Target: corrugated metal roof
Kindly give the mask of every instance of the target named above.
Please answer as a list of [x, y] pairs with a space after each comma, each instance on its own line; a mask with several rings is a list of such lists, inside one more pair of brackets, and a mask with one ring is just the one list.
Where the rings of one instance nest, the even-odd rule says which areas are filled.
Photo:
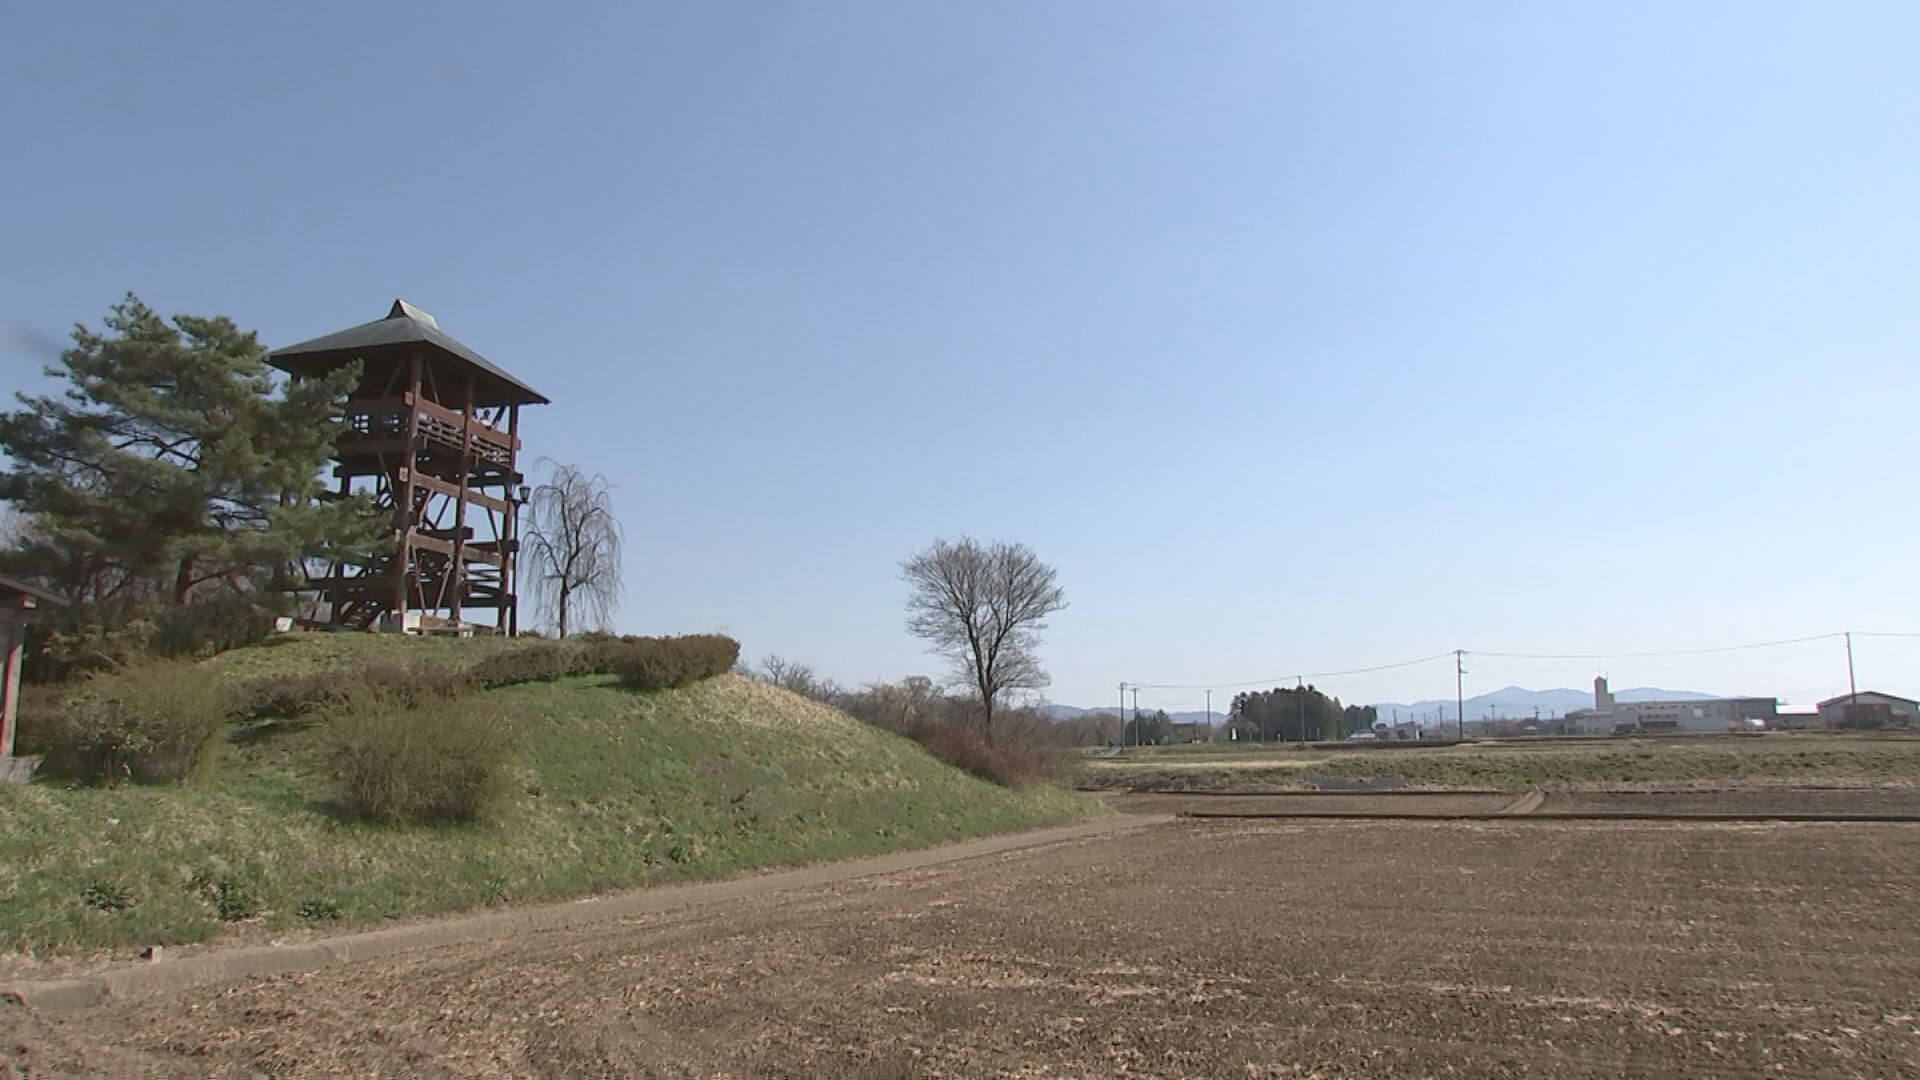
[[401, 299], [396, 299], [388, 316], [270, 352], [268, 361], [282, 370], [307, 372], [328, 366], [325, 361], [354, 359], [354, 354], [415, 344], [429, 344], [456, 358], [472, 364], [501, 385], [498, 404], [548, 404], [549, 399], [464, 344], [441, 331], [434, 317]]

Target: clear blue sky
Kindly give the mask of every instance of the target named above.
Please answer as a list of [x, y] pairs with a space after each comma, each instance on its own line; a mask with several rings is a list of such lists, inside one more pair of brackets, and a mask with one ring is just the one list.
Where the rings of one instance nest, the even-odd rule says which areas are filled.
[[[5, 383], [33, 387], [48, 345], [131, 289], [165, 312], [227, 313], [279, 345], [376, 317], [399, 295], [555, 400], [524, 422], [530, 450], [607, 473], [629, 532], [625, 630], [721, 630], [851, 683], [939, 669], [904, 632], [897, 560], [939, 535], [1021, 539], [1057, 564], [1072, 603], [1047, 637], [1053, 700], [1100, 705], [1119, 682], [1221, 683], [1469, 649], [1577, 653], [1715, 645], [1848, 629], [1920, 630], [1915, 564], [1920, 220], [1920, 8], [1910, 3], [1316, 3], [445, 5], [2, 5], [0, 307]], [[1591, 679], [1809, 699], [1846, 686], [1838, 644], [1669, 661], [1470, 661], [1468, 692]], [[1449, 664], [1325, 682], [1351, 701], [1451, 695]], [[1920, 692], [1920, 641], [1862, 647], [1863, 683]], [[1167, 691], [1141, 703], [1198, 707], [1200, 693]]]

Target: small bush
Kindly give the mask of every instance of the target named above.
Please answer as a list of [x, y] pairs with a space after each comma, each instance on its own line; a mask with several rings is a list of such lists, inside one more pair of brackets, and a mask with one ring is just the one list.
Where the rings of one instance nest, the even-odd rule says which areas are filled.
[[480, 818], [505, 794], [508, 764], [514, 745], [513, 724], [504, 709], [484, 699], [427, 702], [415, 708], [336, 709], [329, 717], [328, 759], [343, 809], [355, 816], [379, 822], [432, 821], [471, 821]]
[[1063, 778], [1071, 769], [1071, 755], [1060, 747], [1035, 741], [1002, 739], [991, 743], [975, 728], [961, 724], [935, 721], [913, 725], [902, 731], [942, 761], [980, 777], [1007, 787], [1016, 787]]
[[479, 687], [489, 689], [530, 682], [547, 681], [587, 672], [589, 659], [586, 647], [553, 642], [538, 641], [493, 654], [474, 665], [468, 672], [472, 682]]
[[445, 664], [423, 662], [373, 661], [359, 668], [270, 677], [254, 681], [248, 688], [248, 712], [256, 718], [276, 717], [289, 719], [327, 710], [343, 708], [414, 707], [421, 704], [453, 699], [476, 685], [470, 674]]
[[43, 743], [49, 771], [92, 782], [172, 782], [203, 777], [213, 766], [227, 721], [240, 713], [239, 697], [219, 673], [191, 664], [159, 661], [142, 664], [117, 674], [96, 676], [63, 699], [49, 730], [35, 739]]
[[290, 719], [306, 714], [346, 704], [353, 700], [358, 680], [354, 672], [329, 672], [273, 676], [257, 680], [248, 687], [248, 713], [257, 718], [272, 717]]
[[683, 635], [675, 637], [628, 637], [596, 644], [595, 663], [620, 678], [623, 684], [636, 689], [656, 689], [683, 686], [698, 680], [726, 673], [732, 670], [739, 656], [739, 643], [723, 635]]
[[447, 664], [428, 662], [373, 661], [359, 668], [355, 700], [378, 706], [413, 708], [443, 703], [458, 698], [473, 688], [473, 682], [468, 673]]

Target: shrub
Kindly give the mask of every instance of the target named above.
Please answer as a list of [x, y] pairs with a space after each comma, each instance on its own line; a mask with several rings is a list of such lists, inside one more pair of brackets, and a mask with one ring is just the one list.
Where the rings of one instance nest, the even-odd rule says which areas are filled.
[[343, 708], [329, 715], [328, 759], [342, 808], [354, 816], [381, 822], [426, 821], [470, 821], [480, 818], [506, 793], [507, 769], [516, 736], [508, 713], [483, 698], [427, 702], [417, 707]]
[[23, 677], [34, 682], [57, 682], [120, 669], [147, 657], [154, 630], [152, 619], [131, 606], [111, 608], [94, 606], [62, 610], [49, 622], [29, 625], [28, 635], [31, 646], [23, 660]]
[[595, 664], [618, 676], [623, 684], [636, 689], [656, 689], [682, 686], [697, 680], [727, 673], [733, 669], [739, 654], [739, 643], [723, 635], [684, 635], [676, 637], [628, 637], [596, 644]]
[[425, 662], [372, 661], [359, 668], [267, 677], [249, 685], [247, 710], [252, 716], [292, 718], [326, 710], [342, 708], [414, 707], [421, 704], [454, 699], [473, 687], [475, 681], [465, 672], [445, 664]]
[[62, 700], [58, 713], [43, 738], [49, 771], [93, 782], [114, 782], [125, 778], [140, 782], [170, 782], [202, 777], [212, 768], [227, 721], [239, 713], [240, 698], [219, 673], [188, 663], [152, 661], [116, 674], [95, 676]]
[[442, 703], [458, 698], [473, 688], [473, 682], [468, 673], [448, 664], [429, 662], [405, 662], [380, 660], [367, 663], [358, 670], [358, 685], [354, 690], [355, 700], [372, 705], [412, 708]]
[[159, 608], [153, 616], [153, 631], [147, 647], [156, 655], [172, 657], [205, 657], [260, 641], [269, 635], [279, 597], [229, 593], [202, 598], [183, 605], [169, 605]]
[[80, 605], [58, 611], [51, 620], [30, 627], [24, 674], [32, 681], [58, 681], [124, 668], [152, 658], [204, 657], [259, 641], [268, 635], [277, 596], [229, 593], [204, 597], [184, 605], [154, 600]]
[[552, 642], [538, 641], [490, 655], [468, 669], [472, 682], [479, 687], [489, 689], [529, 682], [546, 681], [587, 672], [589, 658], [585, 647]]
[[291, 719], [305, 714], [345, 704], [353, 699], [359, 681], [353, 672], [329, 672], [272, 676], [254, 681], [248, 688], [248, 712], [255, 717], [275, 717]]
[[1036, 740], [1002, 738], [990, 743], [975, 727], [951, 722], [932, 721], [911, 725], [902, 731], [942, 761], [1007, 788], [1063, 778], [1071, 769], [1071, 755], [1060, 747]]

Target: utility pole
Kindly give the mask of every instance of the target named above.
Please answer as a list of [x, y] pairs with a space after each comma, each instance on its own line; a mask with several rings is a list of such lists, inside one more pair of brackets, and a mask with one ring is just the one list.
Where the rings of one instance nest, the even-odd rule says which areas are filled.
[[1207, 736], [1210, 743], [1212, 741], [1213, 733], [1213, 724], [1211, 718], [1211, 688], [1206, 691], [1206, 704]]
[[1465, 672], [1464, 665], [1464, 650], [1456, 649], [1456, 681], [1457, 723], [1457, 737], [1464, 740], [1464, 705], [1463, 682]]
[[1857, 707], [1857, 685], [1855, 679], [1854, 659], [1852, 641], [1852, 634], [1849, 630], [1845, 635], [1846, 647], [1848, 662], [1850, 696], [1849, 707]]
[[1124, 680], [1119, 683], [1120, 699], [1120, 707], [1119, 716], [1123, 726], [1121, 736], [1122, 747], [1127, 744], [1126, 723], [1126, 700], [1127, 684]]
[[1133, 716], [1135, 731], [1134, 736], [1136, 745], [1144, 745], [1142, 732], [1139, 727], [1139, 716], [1138, 693], [1139, 687], [1136, 685], [1129, 688], [1133, 696]]
[[1297, 676], [1296, 697], [1300, 739], [1300, 744], [1304, 747], [1307, 741], [1304, 713], [1304, 705], [1305, 701], [1303, 676]]

